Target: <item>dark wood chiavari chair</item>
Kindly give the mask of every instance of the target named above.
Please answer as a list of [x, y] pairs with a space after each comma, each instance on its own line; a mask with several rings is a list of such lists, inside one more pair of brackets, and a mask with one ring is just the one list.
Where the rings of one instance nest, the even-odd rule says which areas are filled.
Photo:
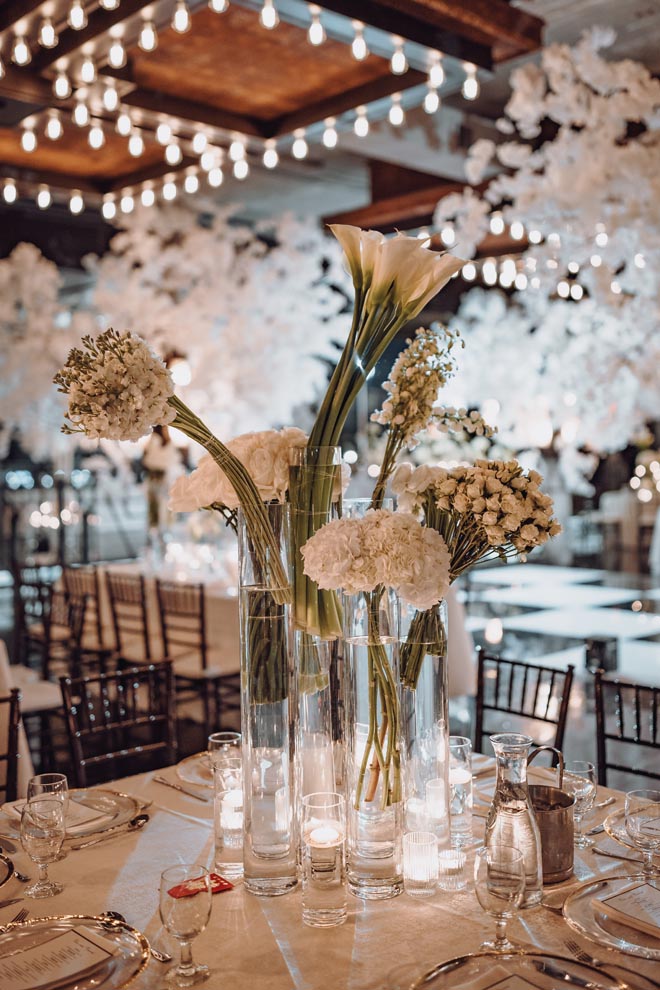
[[[660, 781], [660, 688], [610, 677], [604, 670], [596, 670], [595, 675], [596, 741], [599, 785], [607, 786], [609, 770]], [[649, 766], [639, 765], [645, 757], [649, 760]]]
[[81, 599], [85, 595], [87, 602], [82, 647], [87, 655], [97, 655], [100, 661], [106, 660], [113, 653], [113, 647], [107, 640], [108, 633], [104, 629], [101, 602], [101, 593], [99, 572], [97, 567], [85, 565], [65, 566], [62, 573], [64, 588], [68, 597]]
[[0, 696], [0, 791], [4, 791], [6, 801], [14, 801], [17, 797], [18, 765], [18, 751], [19, 729], [21, 717], [20, 708], [20, 691], [14, 687], [8, 695]]
[[135, 773], [168, 765], [175, 762], [177, 747], [172, 664], [166, 661], [103, 674], [60, 679], [60, 683], [71, 751], [73, 779], [78, 787], [110, 780], [127, 773]]
[[166, 656], [172, 660], [178, 689], [200, 695], [204, 708], [205, 729], [207, 733], [221, 727], [224, 712], [240, 710], [240, 673], [238, 657], [227, 657], [222, 651], [213, 649], [207, 639], [205, 590], [203, 585], [168, 581], [156, 579], [156, 587], [162, 636]]
[[105, 575], [110, 603], [115, 639], [116, 656], [125, 664], [146, 663], [163, 660], [166, 655], [159, 636], [152, 630], [148, 608], [146, 583], [143, 575], [109, 571]]
[[482, 752], [483, 738], [503, 729], [486, 727], [486, 712], [494, 712], [515, 716], [519, 719], [555, 725], [556, 729], [552, 745], [558, 749], [562, 748], [574, 671], [573, 664], [562, 670], [519, 661], [509, 660], [490, 655], [478, 649], [478, 672], [474, 745], [475, 751]]

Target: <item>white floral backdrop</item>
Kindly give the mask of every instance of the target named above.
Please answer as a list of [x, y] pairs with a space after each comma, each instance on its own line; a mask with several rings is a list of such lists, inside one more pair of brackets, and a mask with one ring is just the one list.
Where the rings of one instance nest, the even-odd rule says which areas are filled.
[[644, 66], [631, 61], [608, 61], [601, 53], [614, 39], [610, 31], [595, 29], [573, 47], [553, 45], [543, 51], [539, 65], [529, 63], [511, 73], [512, 94], [498, 127], [512, 139], [499, 144], [482, 140], [472, 147], [467, 166], [468, 181], [477, 183], [494, 157], [503, 168], [481, 197], [469, 188], [438, 203], [435, 225], [454, 224], [457, 253], [471, 259], [488, 230], [492, 209], [500, 209], [505, 223], [522, 222], [531, 241], [515, 262], [509, 282], [524, 286], [511, 295], [475, 288], [464, 297], [455, 324], [468, 340], [451, 393], [454, 403], [478, 405], [499, 424], [501, 441], [515, 448], [556, 446], [565, 479], [572, 489], [585, 491], [598, 455], [621, 449], [643, 431], [645, 422], [657, 419], [660, 388], [660, 298], [657, 273], [660, 266], [660, 80], [652, 78]]

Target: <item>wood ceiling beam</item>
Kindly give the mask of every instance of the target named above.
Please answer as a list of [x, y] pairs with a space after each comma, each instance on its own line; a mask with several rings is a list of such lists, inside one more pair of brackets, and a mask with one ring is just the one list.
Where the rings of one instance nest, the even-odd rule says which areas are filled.
[[113, 193], [137, 186], [149, 181], [160, 179], [167, 175], [177, 175], [191, 166], [197, 166], [198, 159], [184, 155], [181, 162], [174, 168], [163, 161], [144, 167], [111, 180], [102, 180], [98, 183], [99, 191], [103, 193]]
[[266, 125], [270, 132], [264, 136], [273, 137], [289, 133], [297, 128], [307, 126], [330, 117], [335, 117], [358, 106], [365, 105], [393, 94], [426, 83], [426, 74], [417, 70], [409, 69], [404, 75], [400, 76], [388, 73], [380, 78], [337, 94], [280, 117]]
[[366, 206], [326, 217], [322, 220], [325, 224], [336, 223], [349, 224], [388, 233], [396, 229], [409, 229], [413, 227], [425, 226], [431, 222], [438, 201], [449, 194], [463, 191], [465, 183], [441, 181], [436, 184], [425, 188], [378, 200]]
[[119, 7], [115, 10], [110, 11], [100, 7], [89, 13], [87, 26], [81, 30], [74, 30], [68, 27], [60, 33], [58, 44], [54, 49], [43, 49], [35, 54], [32, 60], [33, 69], [37, 72], [42, 72], [62, 58], [76, 51], [88, 42], [93, 40], [109, 31], [113, 26], [133, 16], [149, 5], [149, 0], [121, 0]]
[[141, 87], [136, 83], [133, 71], [129, 63], [126, 67], [116, 70], [106, 66], [100, 70], [100, 74], [134, 84], [135, 89], [122, 95], [121, 100], [122, 104], [142, 109], [152, 113], [175, 117], [195, 123], [203, 124], [223, 130], [234, 131], [257, 137], [267, 137], [271, 135], [263, 121], [193, 101]]
[[100, 195], [103, 190], [100, 183], [80, 176], [69, 173], [37, 168], [12, 165], [1, 163], [0, 168], [0, 174], [4, 177], [12, 177], [19, 183], [23, 182], [30, 185], [44, 184], [57, 189], [70, 190], [78, 190], [84, 193]]
[[30, 14], [42, 4], [43, 0], [8, 0], [0, 6], [0, 31], [3, 31], [12, 26], [26, 16]]
[[[489, 45], [474, 40], [444, 26], [434, 23], [424, 12], [414, 11], [406, 0], [395, 0], [383, 3], [379, 0], [323, 0], [323, 7], [350, 18], [359, 20], [369, 25], [432, 49], [436, 49], [450, 56], [471, 62], [485, 69], [491, 69], [493, 64], [492, 53]], [[451, 6], [458, 7], [469, 6], [470, 0], [450, 0]], [[498, 6], [509, 7], [503, 0], [497, 0]]]
[[[16, 101], [28, 104], [49, 105], [54, 104], [54, 99], [51, 85], [33, 74], [24, 67], [17, 69], [10, 65], [5, 65], [5, 74], [0, 80], [0, 95]], [[57, 101], [58, 105], [67, 103], [65, 101]]]
[[542, 33], [544, 25], [542, 19], [515, 7], [506, 0], [463, 0], [459, 3], [454, 0], [379, 0], [379, 5], [398, 12], [403, 11], [438, 28], [443, 28], [475, 42], [491, 46], [496, 61], [537, 50], [542, 44]]

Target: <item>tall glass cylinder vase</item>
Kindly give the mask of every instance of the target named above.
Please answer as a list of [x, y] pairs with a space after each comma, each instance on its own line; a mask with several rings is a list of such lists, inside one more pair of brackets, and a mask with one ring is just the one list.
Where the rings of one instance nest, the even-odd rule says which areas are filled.
[[450, 832], [449, 737], [447, 665], [447, 607], [444, 601], [429, 610], [420, 612], [401, 602], [401, 635], [400, 658], [403, 766], [403, 790], [405, 806], [404, 831], [428, 829], [435, 833], [440, 847], [449, 846]]
[[340, 785], [341, 771], [340, 766], [335, 767], [335, 752], [333, 725], [332, 685], [330, 676], [335, 644], [339, 641], [324, 640], [296, 628], [294, 632], [294, 651], [298, 698], [298, 734], [296, 752], [298, 771], [298, 798], [300, 802], [305, 795], [320, 792], [335, 792]]
[[401, 785], [400, 719], [398, 652], [398, 606], [394, 594], [381, 587], [371, 593], [344, 597], [346, 784], [348, 833], [347, 854], [347, 874], [350, 891], [363, 898], [382, 899], [397, 896], [402, 890], [402, 825], [403, 809]]
[[[243, 837], [245, 887], [250, 893], [269, 896], [284, 894], [296, 885], [298, 841], [295, 780], [295, 752], [297, 703], [290, 645], [290, 618], [288, 606], [280, 604], [282, 596], [270, 568], [254, 550], [241, 513], [239, 513], [239, 570], [242, 718], [243, 789], [244, 826]], [[287, 574], [290, 566], [288, 506], [271, 503], [268, 508], [271, 524], [279, 540], [281, 560]]]

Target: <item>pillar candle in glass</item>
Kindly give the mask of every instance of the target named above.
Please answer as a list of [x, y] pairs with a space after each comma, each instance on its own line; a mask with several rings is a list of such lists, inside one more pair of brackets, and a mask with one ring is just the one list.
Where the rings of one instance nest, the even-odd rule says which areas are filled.
[[214, 787], [214, 824], [215, 846], [215, 870], [230, 881], [243, 876], [243, 795], [242, 764], [240, 759], [230, 760], [226, 759], [222, 765], [213, 767]]
[[345, 802], [343, 796], [332, 792], [318, 792], [303, 796], [302, 803], [302, 899], [303, 922], [310, 927], [330, 927], [342, 924], [346, 919], [345, 821]]
[[469, 845], [472, 840], [472, 823], [473, 801], [472, 776], [472, 746], [469, 738], [462, 736], [450, 736], [449, 740], [450, 756], [449, 778], [450, 798], [450, 824], [452, 845], [457, 846]]

